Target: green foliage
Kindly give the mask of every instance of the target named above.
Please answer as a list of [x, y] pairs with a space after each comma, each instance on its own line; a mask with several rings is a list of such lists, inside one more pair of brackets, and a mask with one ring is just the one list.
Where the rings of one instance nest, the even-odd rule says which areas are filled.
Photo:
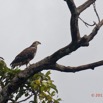
[[[10, 101], [14, 103], [18, 102], [19, 100], [19, 103], [23, 102], [29, 99], [30, 97], [31, 99], [29, 100], [32, 100], [28, 103], [58, 103], [62, 100], [60, 98], [56, 97], [56, 96], [58, 92], [57, 88], [56, 87], [51, 79], [50, 74], [52, 73], [49, 71], [46, 72], [48, 73], [44, 73], [46, 74], [40, 72], [36, 74], [27, 80], [27, 82], [21, 86], [19, 88], [15, 93], [14, 92], [10, 98]], [[11, 69], [7, 67], [5, 62], [2, 60], [0, 60], [0, 84], [1, 88], [2, 88], [8, 84], [12, 80], [14, 76], [18, 74], [21, 70], [19, 68], [13, 69]], [[24, 100], [20, 100], [24, 95], [25, 99]]]

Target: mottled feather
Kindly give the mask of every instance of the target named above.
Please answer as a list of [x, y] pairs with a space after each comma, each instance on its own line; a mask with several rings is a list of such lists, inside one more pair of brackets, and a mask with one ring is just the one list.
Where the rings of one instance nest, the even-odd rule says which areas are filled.
[[10, 65], [11, 65], [12, 68], [15, 68], [17, 66], [21, 66], [26, 64], [27, 67], [27, 65], [30, 61], [31, 60], [33, 59], [36, 53], [37, 49], [37, 45], [42, 43], [39, 42], [37, 41], [35, 42], [29, 47], [25, 49], [15, 57], [15, 58]]

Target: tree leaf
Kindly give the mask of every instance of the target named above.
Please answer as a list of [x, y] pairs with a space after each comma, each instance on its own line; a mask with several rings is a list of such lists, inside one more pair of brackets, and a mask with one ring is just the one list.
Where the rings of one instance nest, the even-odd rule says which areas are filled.
[[52, 72], [48, 71], [47, 72], [45, 75], [45, 76], [49, 76], [51, 73]]

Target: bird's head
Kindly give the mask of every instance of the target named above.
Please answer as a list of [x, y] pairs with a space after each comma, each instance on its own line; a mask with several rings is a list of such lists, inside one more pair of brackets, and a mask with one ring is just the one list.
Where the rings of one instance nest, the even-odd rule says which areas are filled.
[[2, 57], [0, 57], [0, 60], [4, 60], [4, 58]]
[[38, 45], [38, 44], [42, 44], [38, 41], [36, 41], [32, 43], [31, 47], [34, 47]]

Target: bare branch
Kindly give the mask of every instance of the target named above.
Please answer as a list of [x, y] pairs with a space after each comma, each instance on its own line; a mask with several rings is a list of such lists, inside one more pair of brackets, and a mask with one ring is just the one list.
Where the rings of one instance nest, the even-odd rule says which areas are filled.
[[80, 38], [79, 28], [78, 25], [78, 15], [79, 17], [76, 6], [73, 0], [64, 0], [66, 1], [71, 13], [71, 17], [70, 24], [71, 30], [72, 42], [77, 42]]
[[80, 5], [77, 9], [78, 9], [78, 12], [79, 14], [89, 7], [89, 6], [95, 2], [97, 0], [87, 0], [84, 4]]
[[92, 40], [95, 36], [103, 24], [103, 19], [97, 24], [96, 25], [92, 31], [88, 36], [88, 42]]
[[94, 26], [95, 24], [96, 23], [90, 24], [86, 22], [82, 19], [79, 17], [79, 18], [87, 27], [90, 26]]
[[50, 61], [51, 63], [55, 63], [60, 59], [65, 56], [68, 55], [76, 50], [82, 46], [88, 46], [89, 44], [87, 42], [88, 39], [86, 35], [84, 36], [76, 43], [71, 42], [70, 44], [63, 48], [62, 48], [54, 53], [49, 57], [50, 59]]
[[96, 7], [95, 3], [93, 3], [93, 7], [97, 17], [99, 22], [100, 22], [100, 18], [96, 9]]
[[73, 15], [77, 14], [77, 10], [75, 9], [77, 9], [75, 4], [74, 1], [75, 0], [64, 0], [66, 1], [72, 15]]
[[67, 67], [59, 64], [55, 64], [54, 66], [54, 70], [60, 71], [63, 72], [74, 72], [72, 73], [78, 72], [84, 70], [90, 69], [94, 70], [95, 67], [98, 67], [103, 65], [103, 60], [100, 61], [88, 64], [75, 67], [73, 67], [67, 66]]

